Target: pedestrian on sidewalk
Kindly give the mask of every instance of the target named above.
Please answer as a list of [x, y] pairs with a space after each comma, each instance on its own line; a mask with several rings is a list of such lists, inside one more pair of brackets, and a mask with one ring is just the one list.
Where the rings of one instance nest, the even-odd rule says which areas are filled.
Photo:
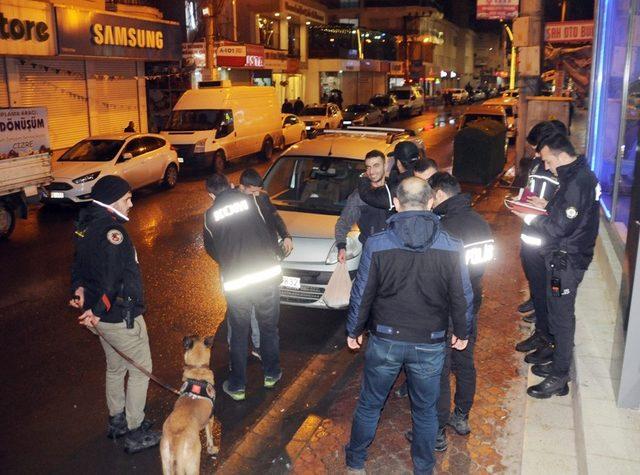
[[408, 377], [413, 424], [412, 458], [415, 474], [431, 474], [435, 463], [434, 448], [437, 429], [436, 403], [439, 393], [440, 375], [444, 359], [449, 317], [453, 322], [452, 346], [459, 351], [466, 348], [472, 324], [472, 293], [461, 242], [449, 236], [442, 228], [438, 217], [427, 210], [434, 202], [428, 182], [412, 177], [402, 181], [393, 200], [398, 213], [390, 218], [388, 229], [369, 238], [365, 244], [357, 276], [353, 285], [347, 322], [348, 348], [355, 349], [361, 347], [364, 329], [370, 327], [371, 333], [366, 349], [363, 385], [353, 419], [350, 441], [346, 447], [346, 463], [349, 470], [363, 472], [368, 448], [374, 438], [380, 415], [390, 390], [403, 365]]
[[548, 398], [554, 395], [564, 396], [569, 393], [568, 383], [575, 336], [575, 301], [578, 287], [592, 259], [599, 226], [599, 204], [600, 186], [585, 157], [577, 155], [569, 139], [562, 133], [543, 138], [538, 147], [546, 168], [558, 176], [559, 188], [546, 207], [547, 215], [526, 214], [512, 211], [534, 230], [541, 233], [543, 242], [541, 252], [545, 259], [547, 303], [550, 330], [555, 342], [551, 364], [532, 366], [532, 373], [545, 378], [542, 382], [528, 388], [527, 393], [534, 398]]
[[296, 100], [293, 106], [295, 116], [296, 115], [300, 115], [302, 112], [304, 108], [304, 103], [299, 96]]
[[[461, 240], [464, 246], [466, 262], [474, 295], [473, 304], [474, 323], [467, 347], [462, 351], [453, 351], [447, 348], [440, 384], [440, 394], [438, 402], [438, 421], [439, 425], [435, 451], [447, 450], [446, 425], [452, 426], [459, 435], [468, 435], [471, 431], [469, 424], [469, 414], [472, 407], [476, 389], [476, 372], [474, 360], [474, 352], [477, 335], [477, 316], [483, 299], [482, 279], [487, 265], [494, 257], [494, 241], [489, 224], [471, 207], [471, 196], [461, 193], [461, 188], [457, 178], [446, 172], [438, 172], [428, 179], [434, 193], [434, 205], [433, 212], [440, 217], [443, 228], [452, 236]], [[452, 414], [450, 411], [451, 399], [449, 378], [451, 373], [455, 374], [456, 383], [454, 400], [456, 405]], [[406, 383], [395, 392], [398, 397], [407, 397]], [[407, 437], [410, 441], [413, 433], [407, 432]]]
[[129, 221], [128, 215], [132, 206], [130, 186], [124, 179], [108, 174], [97, 181], [91, 191], [92, 204], [81, 211], [76, 230], [76, 248], [72, 270], [72, 290], [74, 297], [68, 304], [83, 311], [78, 321], [95, 333], [100, 332], [100, 339], [106, 358], [106, 397], [109, 413], [107, 437], [114, 439], [125, 436], [125, 452], [134, 453], [158, 445], [161, 436], [159, 432], [149, 430], [151, 424], [145, 420], [145, 408], [149, 378], [117, 353], [116, 349], [126, 351], [127, 355], [149, 372], [153, 369], [146, 324], [143, 315], [145, 308], [143, 286], [136, 251], [124, 224]]
[[[272, 236], [272, 244], [276, 253], [282, 260], [291, 253], [293, 249], [293, 242], [285, 224], [279, 213], [275, 207], [271, 202], [269, 196], [263, 191], [263, 182], [262, 178], [256, 170], [252, 168], [248, 168], [242, 172], [240, 179], [239, 190], [246, 195], [250, 196], [254, 201], [262, 218], [267, 226]], [[259, 326], [255, 314], [255, 309], [252, 307], [251, 316], [251, 339], [253, 347], [250, 353], [255, 357], [260, 359], [260, 335]], [[228, 339], [229, 345], [231, 340], [231, 327], [228, 325]], [[283, 242], [280, 244], [279, 239]]]
[[289, 100], [285, 98], [281, 108], [281, 113], [293, 113], [294, 108], [292, 103], [288, 101]]
[[[541, 251], [543, 244], [543, 234], [524, 223], [522, 226], [520, 255], [523, 269], [529, 285], [530, 301], [535, 317], [535, 330], [528, 338], [520, 342], [515, 346], [517, 351], [528, 353], [525, 357], [526, 363], [539, 364], [545, 364], [551, 361], [553, 350], [553, 339], [549, 328], [547, 304], [546, 267]], [[558, 188], [558, 179], [550, 170], [546, 170], [537, 147], [544, 138], [557, 133], [566, 135], [566, 128], [561, 121], [554, 120], [540, 122], [532, 128], [527, 137], [527, 141], [535, 151], [535, 156], [532, 162], [526, 186], [523, 193], [527, 193], [529, 203], [534, 202], [542, 208], [546, 207]]]
[[264, 373], [264, 388], [273, 388], [283, 376], [280, 366], [278, 325], [280, 308], [279, 295], [279, 285], [281, 281], [281, 270], [272, 242], [272, 236], [253, 199], [230, 186], [225, 176], [221, 174], [214, 174], [206, 180], [206, 187], [214, 205], [205, 212], [204, 229], [204, 243], [206, 251], [218, 264], [222, 280], [222, 285], [227, 303], [227, 314], [228, 324], [231, 328], [230, 358], [231, 362], [229, 377], [223, 384], [223, 391], [236, 402], [245, 399], [247, 357], [251, 322], [251, 314], [254, 309], [260, 332], [260, 352]]

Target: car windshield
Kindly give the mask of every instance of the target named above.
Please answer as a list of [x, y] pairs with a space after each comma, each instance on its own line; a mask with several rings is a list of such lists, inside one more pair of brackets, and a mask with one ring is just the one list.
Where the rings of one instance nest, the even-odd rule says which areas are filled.
[[345, 108], [344, 111], [348, 113], [360, 113], [367, 112], [369, 106], [364, 104], [357, 104], [355, 105], [351, 105]]
[[409, 99], [411, 94], [411, 91], [409, 90], [394, 90], [393, 93], [398, 99]]
[[388, 97], [382, 96], [378, 96], [380, 97], [375, 97], [371, 99], [371, 103], [375, 106], [380, 107], [384, 107], [389, 105], [390, 101]]
[[224, 118], [226, 111], [220, 110], [174, 110], [171, 113], [164, 130], [171, 131], [191, 131], [210, 130], [217, 129]]
[[317, 107], [305, 107], [300, 115], [305, 116], [325, 116], [326, 114], [326, 106], [319, 106]]
[[349, 195], [356, 189], [359, 177], [365, 170], [364, 161], [330, 157], [298, 157], [286, 156], [279, 159], [270, 170], [264, 180], [265, 189], [278, 209], [314, 213], [339, 215], [346, 202]]
[[485, 120], [487, 119], [496, 121], [503, 124], [503, 115], [487, 114], [464, 114], [464, 122], [463, 126], [467, 126], [473, 122], [480, 120]]
[[60, 162], [107, 162], [113, 160], [125, 141], [121, 140], [97, 140], [87, 139], [78, 143], [64, 153], [58, 160]]

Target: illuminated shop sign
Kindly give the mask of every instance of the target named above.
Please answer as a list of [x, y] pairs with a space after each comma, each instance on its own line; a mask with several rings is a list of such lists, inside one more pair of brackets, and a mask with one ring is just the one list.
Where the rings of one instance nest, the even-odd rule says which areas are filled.
[[54, 35], [51, 27], [52, 23], [52, 15], [50, 5], [40, 2], [31, 2], [27, 1], [17, 2], [7, 1], [0, 4], [0, 55], [36, 55], [49, 56], [55, 54], [55, 46]]

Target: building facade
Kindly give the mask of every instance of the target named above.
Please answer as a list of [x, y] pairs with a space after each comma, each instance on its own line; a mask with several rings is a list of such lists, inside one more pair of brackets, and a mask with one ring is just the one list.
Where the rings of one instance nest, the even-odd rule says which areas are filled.
[[50, 2], [26, 0], [0, 0], [0, 11], [7, 20], [9, 34], [0, 41], [0, 107], [25, 107], [42, 106], [47, 107], [52, 149], [62, 150], [91, 135], [121, 132], [131, 120], [137, 130], [145, 132], [148, 128], [145, 64], [169, 60], [178, 61], [180, 56], [179, 26], [175, 23], [163, 20], [160, 11], [147, 5], [129, 5], [125, 3], [83, 0], [58, 2], [54, 5]]

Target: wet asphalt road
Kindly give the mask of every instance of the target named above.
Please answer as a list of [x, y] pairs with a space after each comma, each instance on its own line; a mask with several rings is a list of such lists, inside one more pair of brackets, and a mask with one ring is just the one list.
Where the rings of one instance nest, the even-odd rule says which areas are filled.
[[[104, 355], [96, 337], [76, 324], [77, 313], [68, 307], [73, 225], [78, 210], [71, 208], [34, 207], [27, 221], [20, 220], [10, 241], [0, 243], [0, 331], [2, 335], [0, 379], [4, 385], [0, 413], [0, 465], [3, 473], [160, 473], [160, 458], [156, 449], [129, 456], [104, 436], [107, 414], [104, 392]], [[273, 390], [262, 389], [262, 372], [258, 361], [251, 358], [248, 371], [247, 400], [241, 403], [232, 402], [220, 389], [227, 373], [226, 325], [222, 325], [225, 308], [215, 263], [205, 254], [202, 242], [202, 216], [211, 203], [203, 187], [204, 173], [186, 170], [175, 189], [167, 191], [151, 188], [136, 192], [128, 229], [136, 246], [144, 278], [147, 306], [146, 320], [149, 330], [155, 375], [179, 387], [182, 367], [182, 337], [191, 334], [216, 335], [212, 361], [218, 394], [216, 405], [216, 440], [222, 451], [216, 460], [203, 453], [202, 469], [209, 472], [226, 457], [236, 442], [307, 363], [343, 325], [344, 312], [312, 310], [282, 306], [280, 322], [281, 357], [284, 374], [282, 382]], [[453, 126], [422, 132], [429, 154], [444, 168], [451, 165]], [[172, 394], [151, 383], [148, 398], [147, 415], [160, 429], [175, 400]], [[252, 156], [231, 164], [226, 173], [236, 183], [242, 170], [251, 165], [264, 174], [268, 165]], [[433, 124], [434, 112], [393, 124], [398, 126], [427, 127]]]

